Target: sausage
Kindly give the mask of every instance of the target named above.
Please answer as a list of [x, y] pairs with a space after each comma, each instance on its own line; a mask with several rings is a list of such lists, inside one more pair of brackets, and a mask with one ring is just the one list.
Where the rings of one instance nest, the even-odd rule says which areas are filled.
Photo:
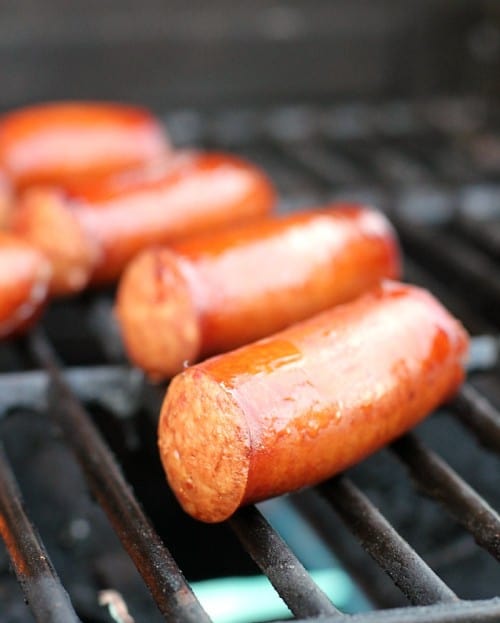
[[347, 301], [373, 286], [382, 278], [397, 278], [400, 273], [400, 256], [394, 231], [385, 217], [375, 210], [357, 205], [338, 204], [319, 209], [256, 221], [250, 224], [175, 243], [168, 248], [157, 248], [144, 251], [127, 268], [118, 286], [116, 311], [128, 357], [157, 380], [181, 371], [184, 362], [193, 362], [208, 355], [226, 351], [272, 333], [333, 305]]
[[4, 171], [0, 169], [0, 229], [7, 229], [9, 222], [14, 200], [12, 187], [8, 178]]
[[6, 232], [0, 231], [0, 339], [19, 333], [28, 329], [40, 315], [46, 301], [50, 279], [50, 264], [42, 254], [27, 243]]
[[356, 463], [408, 430], [455, 393], [464, 376], [463, 364], [468, 342], [466, 331], [429, 293], [416, 287], [386, 281], [356, 300], [334, 308], [267, 338], [186, 369], [171, 381], [162, 407], [158, 432], [159, 450], [169, 483], [184, 509], [195, 518], [208, 522], [223, 521], [241, 506], [320, 482]]
[[164, 243], [186, 235], [231, 223], [243, 222], [268, 213], [275, 203], [275, 192], [269, 180], [258, 168], [235, 157], [213, 153], [182, 152], [168, 159], [137, 170], [112, 175], [94, 182], [67, 184], [65, 189], [39, 188], [27, 191], [14, 212], [11, 228], [44, 251], [52, 262], [54, 274], [51, 289], [54, 294], [66, 294], [80, 290], [90, 281], [94, 284], [110, 283], [117, 278], [126, 264], [137, 252], [150, 245]]
[[0, 119], [0, 162], [17, 190], [33, 185], [44, 184], [60, 185], [74, 178], [89, 178], [136, 166], [154, 159], [166, 156], [170, 151], [170, 145], [163, 127], [151, 113], [142, 108], [118, 104], [91, 102], [58, 102], [29, 106], [3, 115]]
[[65, 295], [79, 292], [88, 284], [91, 274], [99, 259], [99, 250], [97, 242], [84, 231], [73, 210], [67, 208], [64, 196], [60, 189], [39, 188], [27, 189], [10, 215], [9, 229], [38, 249], [49, 259], [51, 266], [51, 279], [49, 287], [51, 295]]

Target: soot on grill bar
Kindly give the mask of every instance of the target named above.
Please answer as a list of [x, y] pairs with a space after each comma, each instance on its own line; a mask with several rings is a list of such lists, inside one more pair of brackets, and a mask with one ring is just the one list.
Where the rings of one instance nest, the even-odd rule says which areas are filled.
[[[361, 202], [382, 210], [395, 227], [403, 254], [404, 280], [430, 290], [463, 324], [471, 336], [466, 381], [455, 398], [410, 432], [342, 474], [316, 486], [241, 509], [224, 523], [207, 525], [188, 517], [169, 489], [157, 450], [157, 422], [167, 383], [153, 383], [127, 361], [114, 312], [115, 284], [96, 284], [64, 298], [48, 295], [45, 310], [24, 334], [3, 338], [0, 352], [0, 623], [56, 622], [133, 623], [161, 621], [235, 623], [295, 620], [363, 623], [500, 620], [500, 532], [498, 470], [500, 443], [499, 337], [500, 333], [500, 128], [497, 99], [500, 52], [500, 12], [495, 2], [416, 3], [382, 0], [243, 3], [219, 0], [202, 7], [190, 2], [162, 6], [151, 0], [138, 5], [130, 0], [112, 6], [55, 0], [42, 8], [21, 0], [0, 10], [2, 87], [0, 97], [2, 113], [48, 100], [111, 101], [153, 110], [159, 123], [143, 111], [112, 127], [124, 140], [107, 164], [131, 157], [134, 167], [146, 153], [163, 158], [181, 149], [215, 150], [245, 158], [266, 173], [277, 192], [279, 211], [284, 213], [337, 201]], [[113, 144], [99, 143], [84, 128], [85, 158], [70, 156], [75, 137], [38, 161], [37, 150], [46, 138], [26, 139], [37, 125], [26, 122], [20, 135], [2, 133], [0, 120], [0, 207], [23, 234], [40, 235], [48, 255], [54, 247], [52, 233], [65, 232], [58, 253], [89, 273], [117, 266], [122, 257], [108, 254], [117, 231], [130, 249], [161, 226], [142, 229], [138, 219], [131, 234], [109, 215], [108, 233], [85, 247], [97, 195], [92, 184], [109, 171], [81, 169]], [[62, 194], [46, 194], [38, 220], [28, 221], [34, 204], [17, 203], [28, 178], [54, 183], [50, 166], [79, 173]], [[154, 185], [165, 171], [151, 167], [147, 183]], [[28, 151], [4, 148], [24, 136]], [[2, 267], [0, 286], [19, 269]], [[59, 110], [50, 123], [73, 123]], [[119, 173], [106, 192], [125, 182]], [[21, 314], [37, 313], [32, 299]], [[159, 213], [136, 205], [144, 214]], [[101, 123], [110, 123], [101, 109]]]

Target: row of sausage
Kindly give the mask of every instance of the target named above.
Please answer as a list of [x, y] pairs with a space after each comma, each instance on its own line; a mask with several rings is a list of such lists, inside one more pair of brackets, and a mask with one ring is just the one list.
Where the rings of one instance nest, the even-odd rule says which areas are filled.
[[464, 329], [428, 292], [392, 281], [401, 277], [401, 258], [396, 234], [384, 214], [360, 205], [334, 205], [286, 215], [275, 215], [276, 193], [268, 177], [255, 166], [230, 155], [173, 149], [161, 124], [146, 110], [120, 105], [70, 103], [35, 106], [0, 117], [1, 216], [3, 229], [0, 239], [0, 336], [26, 329], [38, 316], [47, 297], [73, 294], [85, 288], [119, 280], [115, 311], [128, 355], [154, 379], [174, 378], [165, 397], [159, 424], [159, 449], [169, 482], [185, 510], [204, 521], [222, 521], [242, 505], [318, 482], [356, 462], [410, 428], [455, 392], [462, 379], [468, 339]]

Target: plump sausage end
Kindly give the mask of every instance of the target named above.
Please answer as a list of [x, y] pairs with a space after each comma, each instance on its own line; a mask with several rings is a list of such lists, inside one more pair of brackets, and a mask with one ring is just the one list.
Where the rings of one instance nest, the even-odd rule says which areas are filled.
[[175, 255], [165, 248], [153, 248], [143, 252], [129, 264], [120, 282], [117, 294], [115, 312], [120, 328], [127, 353], [130, 359], [147, 373], [153, 381], [171, 377], [179, 372], [188, 364], [193, 362], [199, 355], [201, 335], [198, 316], [187, 284]]
[[59, 190], [39, 187], [26, 191], [12, 215], [11, 230], [38, 249], [42, 251], [51, 263], [52, 275], [49, 292], [53, 295], [68, 295], [81, 291], [88, 283], [99, 256], [98, 246], [88, 237], [69, 207], [64, 196]]
[[159, 424], [159, 447], [161, 459], [170, 485], [181, 505], [187, 513], [199, 520], [210, 523], [223, 521], [234, 513], [244, 498], [250, 463], [251, 445], [245, 416], [229, 392], [219, 383], [198, 369], [192, 367], [173, 379], [162, 408]]
[[414, 426], [456, 392], [464, 376], [463, 364], [469, 340], [464, 329], [430, 294], [416, 287], [386, 281], [365, 296], [294, 325], [270, 337], [193, 366], [174, 379], [167, 393], [160, 422], [159, 443], [165, 469], [173, 490], [187, 513], [205, 521], [222, 521], [241, 505], [249, 504], [323, 481], [366, 457]]
[[51, 274], [50, 264], [41, 253], [30, 245], [7, 233], [0, 231], [0, 253], [2, 266], [0, 272], [0, 281], [2, 285], [2, 294], [0, 302], [0, 339], [19, 335], [29, 330], [40, 316], [45, 306]]
[[13, 213], [14, 199], [13, 190], [7, 177], [4, 171], [0, 168], [0, 229], [8, 229], [10, 225], [10, 221]]

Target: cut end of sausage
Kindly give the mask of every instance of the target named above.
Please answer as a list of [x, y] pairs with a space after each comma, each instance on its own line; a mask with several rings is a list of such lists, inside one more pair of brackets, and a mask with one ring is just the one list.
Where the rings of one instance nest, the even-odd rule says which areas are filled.
[[5, 232], [0, 232], [0, 287], [2, 294], [0, 301], [0, 338], [21, 334], [30, 328], [40, 315], [46, 302], [51, 274], [50, 264], [40, 252], [27, 243]]
[[31, 243], [47, 256], [52, 268], [52, 277], [49, 291], [54, 295], [66, 295], [81, 291], [87, 284], [99, 256], [98, 245], [90, 240], [66, 202], [60, 191], [48, 188], [34, 188], [24, 194], [12, 217], [12, 231]]
[[0, 229], [6, 229], [10, 228], [10, 222], [12, 215], [14, 200], [13, 191], [5, 173], [1, 168], [0, 170]]
[[199, 356], [201, 337], [201, 331], [197, 312], [186, 280], [181, 270], [177, 257], [166, 248], [153, 248], [139, 254], [128, 266], [120, 282], [117, 294], [115, 313], [117, 317], [127, 353], [130, 359], [154, 380], [172, 377]]
[[244, 413], [227, 389], [198, 368], [191, 368], [174, 378], [169, 388], [162, 408], [159, 425], [159, 447], [161, 459], [171, 487], [185, 511], [197, 519], [210, 523], [223, 521], [232, 515], [243, 501], [250, 467], [250, 437]]

